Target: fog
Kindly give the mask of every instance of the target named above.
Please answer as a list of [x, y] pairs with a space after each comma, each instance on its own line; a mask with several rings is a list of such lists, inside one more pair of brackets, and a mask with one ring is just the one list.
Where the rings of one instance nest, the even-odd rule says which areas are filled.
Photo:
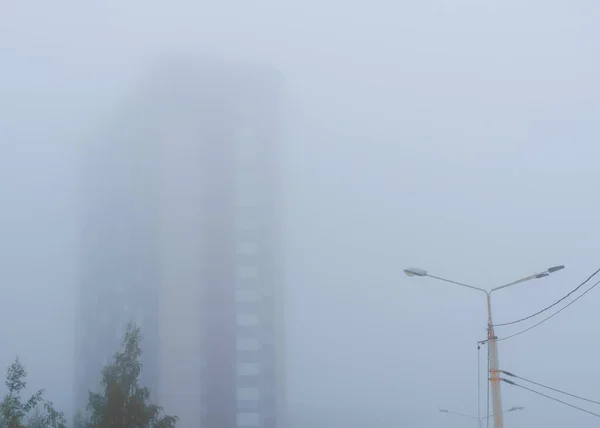
[[[493, 294], [494, 321], [501, 323], [533, 314], [562, 297], [597, 269], [596, 185], [600, 103], [598, 46], [600, 7], [594, 0], [498, 1], [445, 0], [346, 2], [337, 0], [285, 2], [271, 0], [206, 2], [108, 1], [92, 3], [57, 0], [50, 2], [3, 2], [0, 7], [0, 280], [2, 294], [0, 364], [4, 368], [18, 355], [28, 367], [31, 388], [44, 388], [57, 407], [71, 415], [74, 410], [74, 358], [80, 234], [79, 157], [88, 136], [107, 123], [138, 82], [162, 59], [174, 56], [242, 61], [277, 68], [283, 80], [282, 127], [284, 213], [287, 379], [290, 426], [465, 426], [466, 419], [438, 413], [439, 408], [477, 415], [477, 341], [486, 338], [487, 316], [484, 295], [430, 278], [406, 277], [402, 269], [419, 266], [435, 275], [488, 289], [563, 263], [565, 271]], [[562, 390], [599, 401], [597, 358], [597, 291], [593, 291], [556, 317], [524, 334], [499, 343], [500, 368]], [[503, 383], [503, 406], [525, 406], [523, 411], [506, 414], [505, 426], [592, 427], [597, 418]], [[528, 322], [496, 329], [501, 338], [533, 324]], [[485, 377], [486, 346], [481, 349], [481, 377]], [[598, 413], [593, 404], [570, 401]], [[485, 390], [480, 409], [485, 414]]]

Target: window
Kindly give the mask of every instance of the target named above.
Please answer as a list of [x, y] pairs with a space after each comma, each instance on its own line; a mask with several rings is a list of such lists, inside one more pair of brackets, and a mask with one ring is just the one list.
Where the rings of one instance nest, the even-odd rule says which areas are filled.
[[246, 413], [250, 413], [261, 412], [261, 401], [257, 400], [238, 400], [237, 403], [237, 411], [239, 412]]
[[237, 418], [237, 423], [238, 427], [255, 427], [260, 426], [260, 413], [238, 413]]
[[260, 347], [260, 344], [257, 338], [238, 338], [236, 344], [236, 349], [239, 351], [258, 351]]
[[238, 348], [237, 357], [236, 355], [237, 362], [244, 363], [260, 363], [263, 356], [259, 353], [261, 352], [253, 351], [249, 351], [239, 350]]
[[257, 388], [238, 388], [237, 391], [237, 399], [240, 401], [252, 400], [253, 401], [259, 400], [259, 389]]
[[237, 375], [240, 376], [258, 376], [259, 374], [259, 364], [257, 363], [238, 363], [237, 366]]
[[258, 275], [258, 268], [254, 266], [236, 266], [236, 276], [239, 278], [245, 279], [249, 279], [256, 278]]
[[255, 326], [259, 324], [259, 320], [256, 314], [237, 314], [237, 324], [240, 326]]
[[265, 419], [264, 424], [264, 428], [274, 428], [277, 426], [276, 423], [276, 418], [274, 417], [269, 417]]
[[252, 207], [257, 205], [258, 203], [258, 198], [254, 195], [245, 192], [243, 193], [238, 193], [237, 197], [236, 198], [236, 206], [239, 207]]
[[236, 253], [239, 255], [256, 255], [258, 252], [258, 245], [254, 242], [237, 242], [236, 245]]
[[245, 303], [258, 302], [261, 298], [260, 294], [257, 290], [245, 289], [246, 290], [242, 289], [240, 290], [236, 290], [236, 301], [240, 303]]
[[236, 228], [240, 231], [253, 231], [257, 229], [258, 228], [258, 224], [256, 220], [252, 219], [247, 216], [243, 216], [241, 215], [237, 217], [236, 222]]

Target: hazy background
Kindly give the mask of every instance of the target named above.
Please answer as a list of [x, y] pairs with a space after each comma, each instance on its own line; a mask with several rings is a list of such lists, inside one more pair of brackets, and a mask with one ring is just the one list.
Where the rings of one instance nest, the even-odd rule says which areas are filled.
[[[346, 421], [354, 415], [389, 425], [462, 427], [466, 421], [437, 414], [439, 407], [476, 414], [476, 341], [485, 337], [485, 300], [475, 293], [431, 280], [405, 277], [401, 270], [409, 265], [484, 287], [501, 284], [556, 264], [566, 264], [568, 269], [549, 278], [499, 293], [494, 303], [497, 323], [528, 315], [562, 296], [598, 267], [597, 180], [600, 97], [598, 49], [600, 6], [597, 1], [444, 0], [344, 2], [338, 0], [181, 2], [138, 1], [39, 1], [0, 2], [0, 364], [3, 368], [18, 354], [29, 367], [31, 387], [47, 388], [47, 394], [63, 411], [72, 412], [74, 294], [77, 271], [77, 157], [84, 137], [106, 122], [134, 82], [157, 60], [170, 53], [248, 60], [278, 67], [285, 77], [284, 124], [288, 310], [289, 394], [291, 410], [305, 417], [326, 411]], [[501, 367], [525, 377], [592, 398], [599, 396], [597, 291], [537, 329], [500, 345]], [[594, 418], [506, 385], [503, 396], [505, 406], [524, 405], [527, 410], [507, 416], [513, 426], [593, 426]], [[497, 330], [500, 337], [529, 324]]]

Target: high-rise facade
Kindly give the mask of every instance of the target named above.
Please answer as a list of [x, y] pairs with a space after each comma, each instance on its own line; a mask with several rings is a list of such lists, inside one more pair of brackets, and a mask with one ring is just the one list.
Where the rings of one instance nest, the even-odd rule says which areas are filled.
[[281, 269], [280, 154], [280, 81], [276, 73], [232, 64], [212, 63], [193, 64], [173, 62], [144, 81], [135, 100], [104, 135], [93, 139], [85, 148], [87, 162], [83, 172], [84, 221], [81, 305], [79, 337], [78, 398], [97, 381], [102, 362], [115, 351], [127, 321], [134, 320], [143, 330], [144, 381], [167, 412], [179, 415], [181, 428], [282, 427], [285, 409], [284, 306]]

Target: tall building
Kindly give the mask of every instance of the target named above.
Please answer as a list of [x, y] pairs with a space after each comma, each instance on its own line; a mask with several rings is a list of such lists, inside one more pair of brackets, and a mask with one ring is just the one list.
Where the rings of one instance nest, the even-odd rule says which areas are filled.
[[132, 101], [113, 123], [86, 145], [83, 173], [84, 226], [82, 244], [82, 266], [77, 397], [86, 399], [85, 391], [97, 383], [101, 365], [116, 351], [127, 321], [133, 320], [142, 328], [144, 373], [142, 377], [166, 412], [180, 416], [180, 428], [283, 427], [285, 408], [284, 305], [281, 266], [280, 157], [280, 80], [275, 72], [226, 63], [191, 63], [179, 61], [157, 70], [138, 89]]

